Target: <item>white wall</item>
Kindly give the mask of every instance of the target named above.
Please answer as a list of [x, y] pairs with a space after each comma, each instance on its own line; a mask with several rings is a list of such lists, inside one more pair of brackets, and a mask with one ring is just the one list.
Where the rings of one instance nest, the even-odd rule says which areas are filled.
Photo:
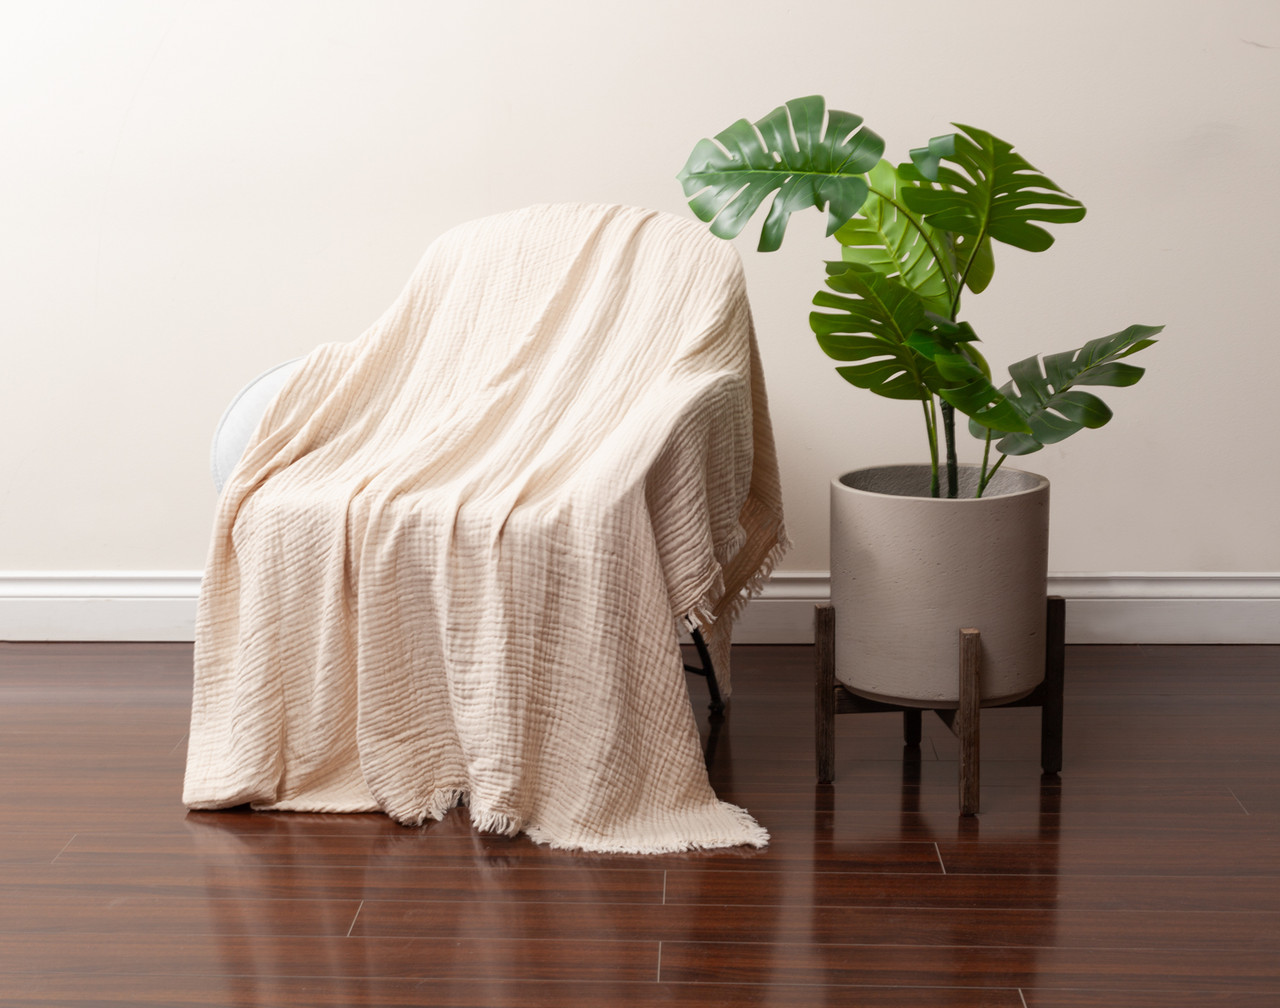
[[[590, 0], [467, 3], [311, 0], [42, 2], [0, 6], [0, 314], [4, 351], [0, 571], [188, 571], [202, 566], [213, 497], [206, 470], [209, 434], [225, 402], [248, 376], [323, 341], [352, 339], [392, 300], [423, 248], [445, 228], [472, 217], [533, 202], [572, 199], [633, 203], [686, 213], [675, 175], [695, 141], [741, 116], [757, 118], [785, 99], [815, 92], [867, 119], [898, 157], [958, 119], [1002, 135], [1090, 208], [1044, 256], [1000, 250], [993, 287], [968, 308], [995, 362], [1071, 347], [1134, 322], [1168, 324], [1163, 341], [1137, 361], [1151, 367], [1142, 385], [1112, 393], [1113, 424], [1025, 461], [1054, 481], [1052, 571], [1279, 571], [1275, 291], [1280, 205], [1280, 6], [1272, 0], [918, 0], [907, 6], [858, 1], [654, 0], [621, 6]], [[796, 546], [788, 570], [826, 568], [826, 486], [832, 474], [860, 464], [918, 459], [923, 451], [915, 406], [878, 400], [843, 384], [816, 347], [805, 320], [828, 248], [817, 216], [795, 218], [783, 250], [765, 257], [741, 239], [768, 375]]]

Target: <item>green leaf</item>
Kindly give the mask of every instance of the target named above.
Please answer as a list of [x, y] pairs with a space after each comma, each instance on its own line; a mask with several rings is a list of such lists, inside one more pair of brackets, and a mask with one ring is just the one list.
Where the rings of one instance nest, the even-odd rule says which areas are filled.
[[1090, 393], [1077, 390], [1070, 390], [1060, 393], [1054, 397], [1054, 407], [1065, 419], [1079, 424], [1085, 428], [1096, 429], [1106, 424], [1113, 415], [1111, 409], [1098, 397]]
[[917, 329], [908, 340], [909, 346], [932, 361], [939, 379], [932, 389], [945, 401], [980, 425], [1007, 432], [1030, 430], [1019, 412], [991, 382], [987, 363], [971, 344], [977, 337], [968, 323], [953, 323], [937, 318], [932, 329]]
[[843, 247], [843, 260], [872, 270], [884, 276], [896, 278], [920, 297], [928, 309], [942, 315], [950, 315], [954, 308], [953, 265], [948, 236], [935, 231], [909, 210], [903, 201], [901, 189], [912, 184], [903, 180], [890, 162], [882, 160], [868, 174], [870, 193], [857, 216], [845, 223], [834, 235]]
[[954, 155], [956, 134], [947, 134], [929, 139], [927, 147], [912, 149], [909, 153], [912, 163], [923, 178], [936, 182], [941, 158]]
[[[1120, 360], [1154, 344], [1162, 326], [1133, 325], [1120, 332], [1088, 342], [1077, 350], [1045, 356], [1044, 365], [1034, 356], [1021, 360], [1009, 368], [1011, 380], [999, 390], [1020, 413], [1029, 430], [988, 425], [1005, 436], [997, 443], [997, 450], [1008, 455], [1028, 454], [1046, 445], [1059, 442], [1083, 429], [1101, 427], [1111, 419], [1112, 411], [1096, 395], [1078, 390], [1076, 386], [1125, 386], [1135, 384], [1145, 370]], [[984, 437], [987, 431], [971, 420], [970, 429], [975, 436]]]
[[885, 147], [882, 139], [864, 125], [861, 116], [827, 108], [821, 95], [790, 100], [753, 124], [742, 118], [711, 139], [701, 139], [677, 176], [695, 214], [720, 238], [737, 237], [768, 195], [776, 192], [762, 228], [759, 250], [772, 251], [780, 247], [790, 214], [807, 207], [828, 208], [828, 236], [858, 212], [869, 193], [864, 175], [878, 163]]
[[947, 359], [935, 358], [935, 363], [948, 381], [960, 381], [956, 385], [938, 390], [938, 395], [981, 427], [1006, 432], [1030, 430], [1014, 405], [966, 358], [959, 354]]
[[977, 341], [978, 337], [970, 323], [962, 321], [955, 321], [926, 310], [927, 329], [919, 331], [914, 335], [936, 348], [934, 352], [944, 349], [948, 352], [954, 352], [961, 343], [967, 345]]
[[1115, 363], [1154, 344], [1156, 340], [1152, 337], [1162, 331], [1163, 327], [1133, 325], [1118, 333], [1090, 341], [1078, 350], [1047, 356], [1045, 360], [1048, 377], [1059, 388], [1068, 384], [1100, 386], [1127, 386], [1136, 383], [1145, 370], [1130, 364]]
[[823, 351], [836, 360], [861, 362], [836, 369], [850, 383], [888, 398], [927, 400], [933, 387], [943, 382], [931, 360], [914, 350], [908, 342], [914, 331], [926, 322], [925, 308], [919, 296], [902, 283], [855, 264], [827, 263], [829, 291], [818, 291], [812, 303], [833, 312], [812, 312], [809, 321]]
[[969, 238], [967, 254], [956, 250], [967, 285], [976, 292], [986, 287], [994, 271], [994, 262], [988, 243], [994, 240], [1032, 252], [1047, 250], [1055, 239], [1040, 223], [1066, 223], [1082, 220], [1086, 208], [1012, 150], [1012, 145], [976, 128], [956, 124], [962, 132], [955, 135], [954, 153], [941, 156], [958, 167], [940, 163], [931, 175], [921, 170], [919, 161], [907, 175], [926, 184], [906, 190], [904, 195], [909, 209], [922, 215], [928, 225]]
[[[1042, 449], [1044, 445], [1030, 434], [1010, 433], [997, 442], [997, 450], [1005, 455], [1019, 456], [1033, 453]], [[975, 437], [984, 438], [988, 435], [986, 429], [970, 421], [970, 431]]]
[[980, 240], [958, 235], [955, 240], [954, 249], [958, 272], [964, 279], [964, 283], [973, 293], [978, 294], [985, 290], [993, 278], [995, 265], [992, 244], [990, 238]]

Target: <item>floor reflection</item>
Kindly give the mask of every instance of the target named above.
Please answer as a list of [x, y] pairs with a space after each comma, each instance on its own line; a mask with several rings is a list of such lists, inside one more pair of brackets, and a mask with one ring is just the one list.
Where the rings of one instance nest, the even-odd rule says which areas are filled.
[[[346, 941], [360, 909], [365, 864], [347, 864], [338, 873], [332, 864], [334, 831], [341, 832], [341, 821], [334, 817], [258, 814], [245, 810], [188, 814], [184, 824], [193, 842], [193, 861], [203, 873], [206, 899], [225, 977], [234, 978], [237, 1005], [279, 1006], [284, 978], [299, 976], [298, 985], [313, 987], [321, 976], [328, 996], [354, 1004], [365, 1003], [370, 964], [362, 960], [365, 944]], [[352, 817], [348, 825], [367, 843], [370, 817]], [[349, 899], [313, 898], [318, 894], [349, 893]], [[291, 913], [290, 895], [301, 901]]]

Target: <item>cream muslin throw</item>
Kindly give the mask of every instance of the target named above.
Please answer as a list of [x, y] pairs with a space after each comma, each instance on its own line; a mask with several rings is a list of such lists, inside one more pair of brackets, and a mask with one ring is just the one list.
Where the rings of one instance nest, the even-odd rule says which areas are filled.
[[744, 810], [717, 800], [708, 782], [679, 652], [680, 621], [693, 618], [708, 636], [725, 691], [732, 618], [785, 547], [776, 459], [740, 261], [733, 249], [690, 220], [625, 206], [550, 205], [490, 217], [456, 228], [432, 244], [399, 299], [359, 340], [317, 347], [275, 399], [221, 495], [197, 620], [194, 695], [184, 803], [195, 810], [249, 804], [261, 810], [381, 811], [414, 826], [466, 803], [475, 827], [572, 849], [646, 853], [767, 843], [768, 835]]

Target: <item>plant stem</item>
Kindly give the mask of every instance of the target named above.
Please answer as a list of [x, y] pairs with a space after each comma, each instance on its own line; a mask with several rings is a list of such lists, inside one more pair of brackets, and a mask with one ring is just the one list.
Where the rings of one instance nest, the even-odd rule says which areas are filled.
[[984, 464], [984, 472], [976, 496], [981, 497], [987, 485], [1008, 456], [1003, 453], [989, 472], [985, 471], [985, 461]]
[[934, 399], [930, 396], [921, 400], [924, 415], [931, 458], [931, 497], [940, 497], [939, 488], [939, 458], [936, 419], [934, 412]]
[[984, 441], [983, 455], [979, 483], [975, 497], [981, 497], [984, 489], [989, 478], [988, 473], [989, 458], [993, 432], [988, 427]]
[[946, 447], [947, 481], [948, 489], [947, 498], [956, 498], [958, 494], [958, 462], [955, 438], [955, 407], [944, 401], [941, 406]]
[[954, 321], [958, 313], [960, 304], [960, 295], [967, 283], [967, 279], [976, 261], [979, 250], [983, 241], [987, 239], [989, 221], [984, 221], [978, 235], [969, 239], [973, 252], [969, 255], [962, 273], [959, 277], [955, 296], [952, 305], [952, 321]]

